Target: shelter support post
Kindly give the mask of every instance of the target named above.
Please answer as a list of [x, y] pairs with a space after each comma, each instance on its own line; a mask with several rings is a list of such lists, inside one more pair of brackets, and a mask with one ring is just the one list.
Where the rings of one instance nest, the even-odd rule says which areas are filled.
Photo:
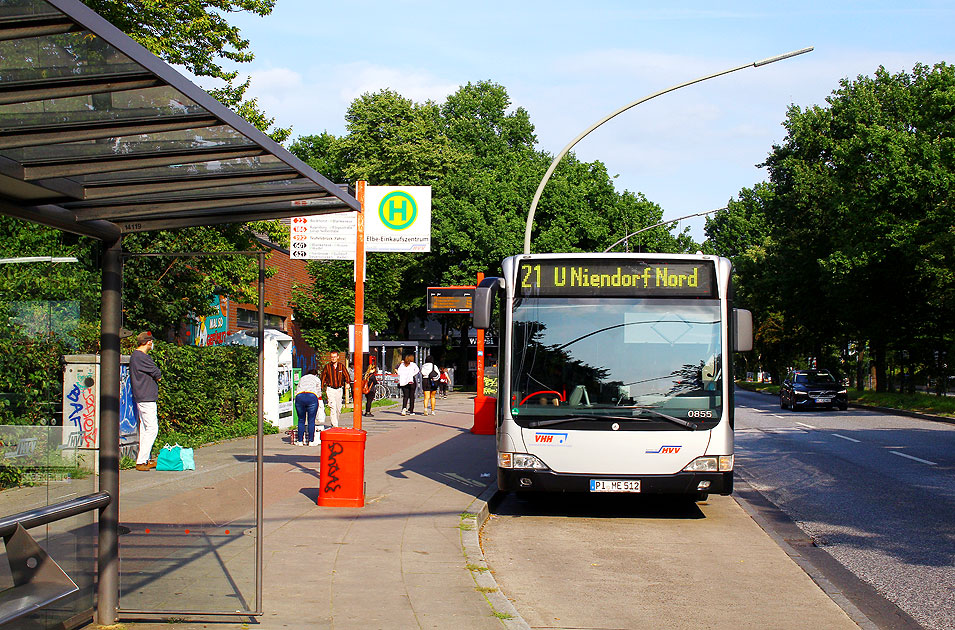
[[119, 595], [119, 467], [120, 459], [119, 436], [120, 392], [120, 331], [122, 319], [122, 236], [110, 242], [105, 242], [102, 273], [101, 320], [100, 408], [99, 490], [108, 494], [112, 500], [99, 511], [97, 582], [97, 622], [102, 625], [111, 625], [116, 621]]
[[264, 585], [263, 581], [264, 545], [264, 495], [264, 428], [265, 350], [264, 315], [266, 270], [265, 266], [266, 256], [265, 252], [258, 252], [258, 326], [257, 330], [258, 344], [258, 384], [257, 407], [256, 462], [256, 529], [255, 552], [255, 613], [259, 615], [263, 614], [263, 597]]

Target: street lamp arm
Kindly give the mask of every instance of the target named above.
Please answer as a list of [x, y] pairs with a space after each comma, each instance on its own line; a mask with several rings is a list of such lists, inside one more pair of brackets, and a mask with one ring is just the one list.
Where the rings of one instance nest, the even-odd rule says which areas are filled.
[[645, 231], [664, 225], [680, 221], [684, 219], [712, 214], [728, 208], [724, 207], [718, 209], [687, 215], [673, 219], [659, 222], [655, 224], [645, 227], [626, 235], [605, 249], [603, 253], [608, 253], [616, 246], [633, 236]]
[[524, 253], [529, 255], [530, 251], [531, 231], [535, 212], [545, 186], [561, 159], [581, 140], [597, 128], [621, 113], [664, 94], [710, 79], [751, 67], [758, 67], [812, 51], [814, 47], [808, 47], [803, 49], [749, 63], [704, 76], [678, 84], [644, 97], [621, 107], [589, 127], [575, 138], [556, 155], [541, 181], [536, 191], [531, 204], [525, 226]]

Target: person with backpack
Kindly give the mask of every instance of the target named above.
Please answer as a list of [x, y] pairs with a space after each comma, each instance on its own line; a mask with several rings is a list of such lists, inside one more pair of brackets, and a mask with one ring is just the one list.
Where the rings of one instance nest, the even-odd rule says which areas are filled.
[[366, 399], [366, 407], [363, 416], [373, 417], [372, 408], [375, 397], [375, 390], [377, 383], [377, 370], [374, 362], [371, 361], [362, 378], [362, 391]]
[[430, 414], [434, 416], [436, 401], [436, 392], [440, 375], [438, 368], [434, 362], [432, 356], [428, 355], [426, 361], [421, 367], [422, 383], [422, 387], [424, 395], [424, 415], [429, 415], [429, 400], [431, 408]]
[[450, 378], [448, 373], [447, 368], [441, 368], [440, 373], [438, 384], [440, 393], [442, 398], [446, 400], [450, 382]]

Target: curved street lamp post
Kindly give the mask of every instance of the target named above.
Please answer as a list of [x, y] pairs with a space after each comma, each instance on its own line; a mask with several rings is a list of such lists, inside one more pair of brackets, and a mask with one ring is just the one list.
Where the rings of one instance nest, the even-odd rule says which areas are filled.
[[589, 127], [574, 139], [558, 153], [543, 177], [534, 195], [529, 211], [525, 227], [524, 254], [530, 254], [531, 232], [535, 211], [545, 186], [561, 159], [581, 140], [597, 128], [621, 113], [664, 94], [710, 79], [751, 67], [759, 67], [813, 51], [813, 46], [749, 63], [684, 82], [654, 93], [621, 107]]
[[644, 227], [628, 234], [605, 249], [603, 253], [607, 253], [616, 246], [634, 236], [642, 232], [664, 225], [681, 221], [685, 219], [712, 214], [728, 208], [726, 206], [718, 209], [682, 216], [674, 219], [662, 221], [652, 225]]

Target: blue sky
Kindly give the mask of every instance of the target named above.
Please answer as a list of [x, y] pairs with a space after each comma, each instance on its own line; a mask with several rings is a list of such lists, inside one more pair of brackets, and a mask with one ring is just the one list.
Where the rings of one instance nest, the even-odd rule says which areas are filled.
[[[550, 1], [448, 3], [425, 0], [361, 1], [338, 3], [310, 0], [278, 0], [274, 13], [266, 18], [233, 16], [257, 58], [238, 68], [253, 77], [250, 93], [281, 126], [293, 125], [293, 137], [327, 131], [342, 135], [346, 108], [360, 94], [389, 88], [417, 101], [441, 100], [465, 83], [489, 79], [506, 87], [514, 106], [525, 107], [535, 125], [540, 148], [555, 154], [586, 127], [624, 104], [673, 85], [717, 71], [812, 45], [815, 52], [760, 68], [752, 68], [676, 91], [622, 114], [583, 140], [574, 150], [583, 161], [603, 160], [621, 190], [639, 191], [663, 207], [665, 219], [722, 207], [742, 189], [765, 179], [765, 171], [756, 167], [785, 135], [781, 125], [788, 106], [822, 104], [841, 78], [872, 74], [879, 64], [894, 72], [910, 70], [915, 63], [955, 62], [955, 2], [632, 2], [595, 0], [590, 3]], [[702, 218], [683, 222], [697, 239], [703, 239]]]

